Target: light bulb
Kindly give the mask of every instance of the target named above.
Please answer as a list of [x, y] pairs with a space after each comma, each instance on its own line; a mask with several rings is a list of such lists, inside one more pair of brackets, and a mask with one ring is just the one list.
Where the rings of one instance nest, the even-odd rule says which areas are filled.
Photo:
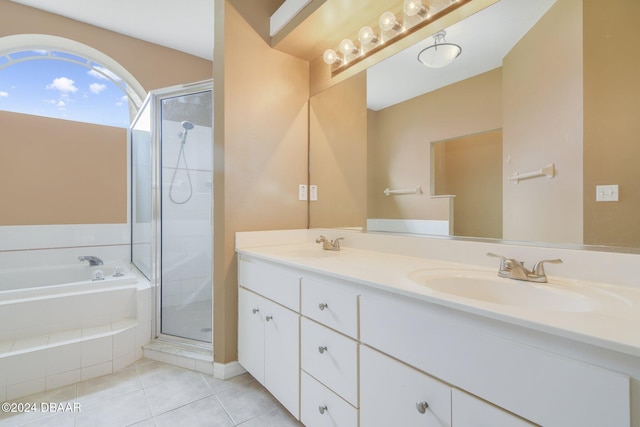
[[340, 61], [340, 56], [332, 49], [326, 49], [323, 55], [323, 59], [326, 64], [331, 65], [335, 63]]
[[342, 53], [346, 56], [347, 55], [354, 54], [358, 53], [358, 49], [354, 44], [352, 40], [348, 39], [345, 39], [340, 42], [339, 48]]
[[416, 15], [425, 16], [427, 13], [427, 8], [423, 4], [421, 0], [405, 0], [403, 10], [406, 15], [412, 17]]
[[378, 41], [378, 37], [375, 33], [371, 27], [365, 26], [360, 29], [358, 34], [358, 38], [362, 45], [366, 45], [370, 43], [375, 43]]
[[396, 19], [395, 15], [391, 11], [387, 11], [380, 16], [379, 25], [381, 29], [385, 31], [398, 30], [400, 27], [400, 25]]

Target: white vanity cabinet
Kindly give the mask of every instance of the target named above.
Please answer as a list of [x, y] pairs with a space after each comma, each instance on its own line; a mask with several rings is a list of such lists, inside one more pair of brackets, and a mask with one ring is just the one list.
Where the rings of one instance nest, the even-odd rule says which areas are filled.
[[452, 421], [455, 427], [532, 427], [536, 425], [521, 418], [502, 410], [463, 391], [454, 388], [452, 391]]
[[302, 310], [301, 331], [301, 366], [302, 370], [301, 399], [301, 420], [307, 427], [324, 426], [357, 426], [358, 414], [358, 343], [357, 339], [358, 327], [358, 293], [348, 285], [336, 283], [329, 279], [310, 278], [304, 274], [301, 283], [301, 304]]
[[[295, 301], [299, 299], [299, 278], [295, 275], [266, 264], [255, 263], [240, 261], [238, 305], [238, 362], [274, 395], [295, 417], [299, 418], [300, 396], [299, 392], [300, 376], [299, 350], [300, 342], [300, 316], [297, 312], [275, 301], [284, 301], [295, 307]], [[260, 295], [249, 289], [259, 289], [267, 295]], [[269, 281], [275, 286], [269, 288]]]
[[402, 363], [366, 346], [361, 346], [360, 355], [360, 405], [360, 418], [361, 426], [374, 427], [400, 426], [411, 427], [431, 426], [436, 427], [451, 427], [451, 387]]

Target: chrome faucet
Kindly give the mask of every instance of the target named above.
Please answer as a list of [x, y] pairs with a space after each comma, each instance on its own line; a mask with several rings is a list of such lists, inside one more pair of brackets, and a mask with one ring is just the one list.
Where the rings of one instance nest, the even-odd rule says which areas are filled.
[[536, 263], [531, 271], [526, 268], [522, 262], [499, 255], [491, 253], [487, 253], [487, 256], [496, 257], [501, 259], [498, 275], [502, 277], [518, 280], [535, 282], [540, 283], [547, 283], [547, 277], [544, 268], [544, 263], [552, 263], [557, 264], [562, 263], [562, 259], [542, 260]]
[[340, 241], [340, 240], [344, 240], [344, 238], [337, 238], [334, 240], [330, 240], [325, 237], [326, 236], [321, 235], [316, 239], [316, 243], [322, 243], [323, 246], [322, 246], [324, 250], [339, 251], [341, 250]]
[[80, 256], [78, 257], [79, 261], [88, 261], [90, 266], [104, 265], [103, 264], [103, 262], [99, 257], [95, 256]]

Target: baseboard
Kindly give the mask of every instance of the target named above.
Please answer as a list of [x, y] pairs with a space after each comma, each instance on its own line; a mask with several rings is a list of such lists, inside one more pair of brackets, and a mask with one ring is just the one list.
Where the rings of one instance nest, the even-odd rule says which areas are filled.
[[225, 364], [214, 362], [213, 367], [213, 373], [214, 377], [220, 379], [225, 380], [242, 374], [247, 371], [236, 361], [234, 361], [229, 363]]

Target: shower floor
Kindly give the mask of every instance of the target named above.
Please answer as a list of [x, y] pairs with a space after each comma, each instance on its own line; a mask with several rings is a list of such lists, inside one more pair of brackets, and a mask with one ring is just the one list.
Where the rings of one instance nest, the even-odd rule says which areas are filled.
[[165, 307], [162, 308], [161, 319], [161, 330], [162, 334], [180, 337], [210, 343], [212, 342], [212, 300], [206, 300], [180, 305]]

